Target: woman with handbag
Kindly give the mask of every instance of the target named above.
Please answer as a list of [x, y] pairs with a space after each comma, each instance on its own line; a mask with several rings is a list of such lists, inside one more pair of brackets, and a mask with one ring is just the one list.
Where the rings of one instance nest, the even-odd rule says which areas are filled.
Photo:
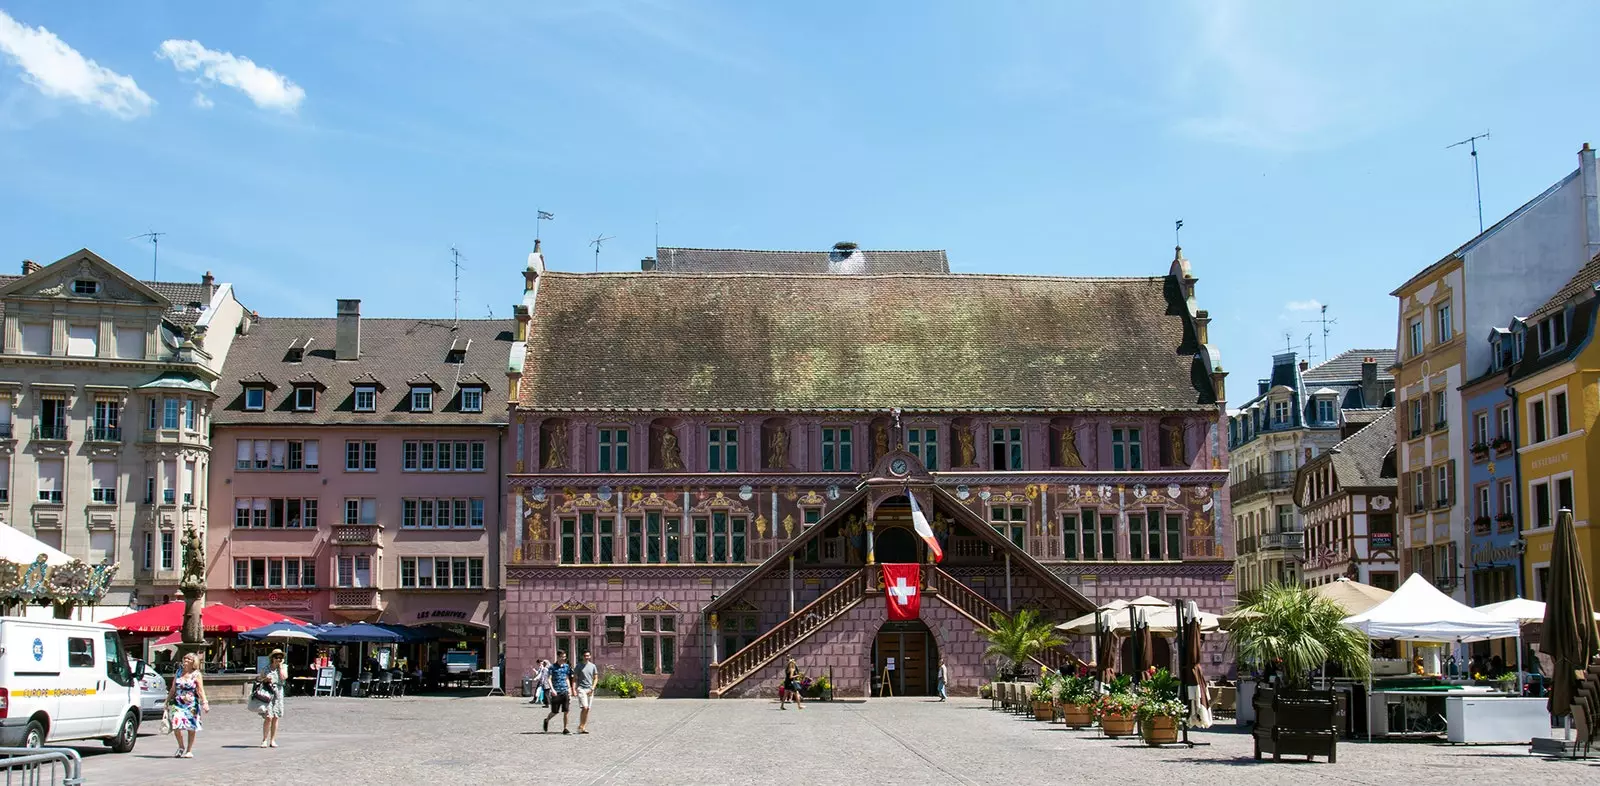
[[263, 717], [263, 734], [259, 748], [278, 747], [276, 738], [284, 709], [284, 693], [288, 676], [284, 652], [275, 648], [269, 656], [268, 666], [258, 674], [248, 706]]
[[198, 653], [191, 652], [184, 655], [180, 672], [169, 685], [168, 708], [170, 727], [178, 745], [177, 758], [193, 758], [192, 750], [197, 732], [202, 728], [201, 715], [210, 709], [204, 691], [200, 657]]

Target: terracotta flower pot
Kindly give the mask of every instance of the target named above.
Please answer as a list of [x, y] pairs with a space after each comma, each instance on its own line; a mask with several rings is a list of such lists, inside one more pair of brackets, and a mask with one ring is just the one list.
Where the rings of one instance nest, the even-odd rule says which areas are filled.
[[1054, 717], [1054, 707], [1052, 703], [1047, 701], [1043, 702], [1035, 701], [1032, 703], [1035, 720], [1042, 721], [1053, 721]]
[[1081, 704], [1063, 704], [1064, 723], [1069, 727], [1081, 729], [1092, 725], [1094, 721], [1093, 714], [1090, 706]]
[[1178, 732], [1176, 719], [1169, 716], [1154, 716], [1140, 723], [1142, 736], [1147, 744], [1152, 746], [1175, 743], [1178, 738]]
[[1105, 714], [1100, 720], [1102, 729], [1107, 737], [1117, 738], [1134, 735], [1134, 719], [1132, 715], [1112, 714]]

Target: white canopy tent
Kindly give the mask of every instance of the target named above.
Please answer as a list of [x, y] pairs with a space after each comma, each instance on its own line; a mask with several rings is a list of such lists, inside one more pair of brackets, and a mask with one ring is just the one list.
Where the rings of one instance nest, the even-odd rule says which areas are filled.
[[1520, 627], [1515, 619], [1498, 619], [1456, 601], [1445, 595], [1419, 574], [1412, 574], [1392, 596], [1364, 612], [1345, 618], [1343, 624], [1366, 633], [1369, 638], [1441, 643], [1461, 643], [1520, 636]]
[[40, 554], [45, 554], [47, 565], [53, 566], [71, 563], [75, 560], [68, 555], [7, 524], [0, 523], [0, 557], [25, 566], [35, 561]]

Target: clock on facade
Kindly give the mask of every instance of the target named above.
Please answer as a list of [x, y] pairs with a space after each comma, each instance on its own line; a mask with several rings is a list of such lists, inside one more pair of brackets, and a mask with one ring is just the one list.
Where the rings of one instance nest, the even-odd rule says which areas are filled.
[[899, 475], [905, 475], [908, 471], [908, 465], [905, 459], [901, 458], [897, 458], [892, 460], [889, 467], [892, 474]]

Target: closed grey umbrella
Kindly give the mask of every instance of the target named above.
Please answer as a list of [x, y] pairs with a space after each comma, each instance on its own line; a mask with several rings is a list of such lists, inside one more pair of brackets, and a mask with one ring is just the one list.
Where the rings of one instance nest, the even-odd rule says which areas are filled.
[[1563, 509], [1557, 514], [1546, 597], [1545, 614], [1541, 633], [1540, 650], [1552, 658], [1554, 675], [1547, 707], [1551, 715], [1561, 717], [1568, 715], [1576, 692], [1575, 671], [1585, 669], [1590, 659], [1600, 650], [1589, 589], [1570, 510]]

